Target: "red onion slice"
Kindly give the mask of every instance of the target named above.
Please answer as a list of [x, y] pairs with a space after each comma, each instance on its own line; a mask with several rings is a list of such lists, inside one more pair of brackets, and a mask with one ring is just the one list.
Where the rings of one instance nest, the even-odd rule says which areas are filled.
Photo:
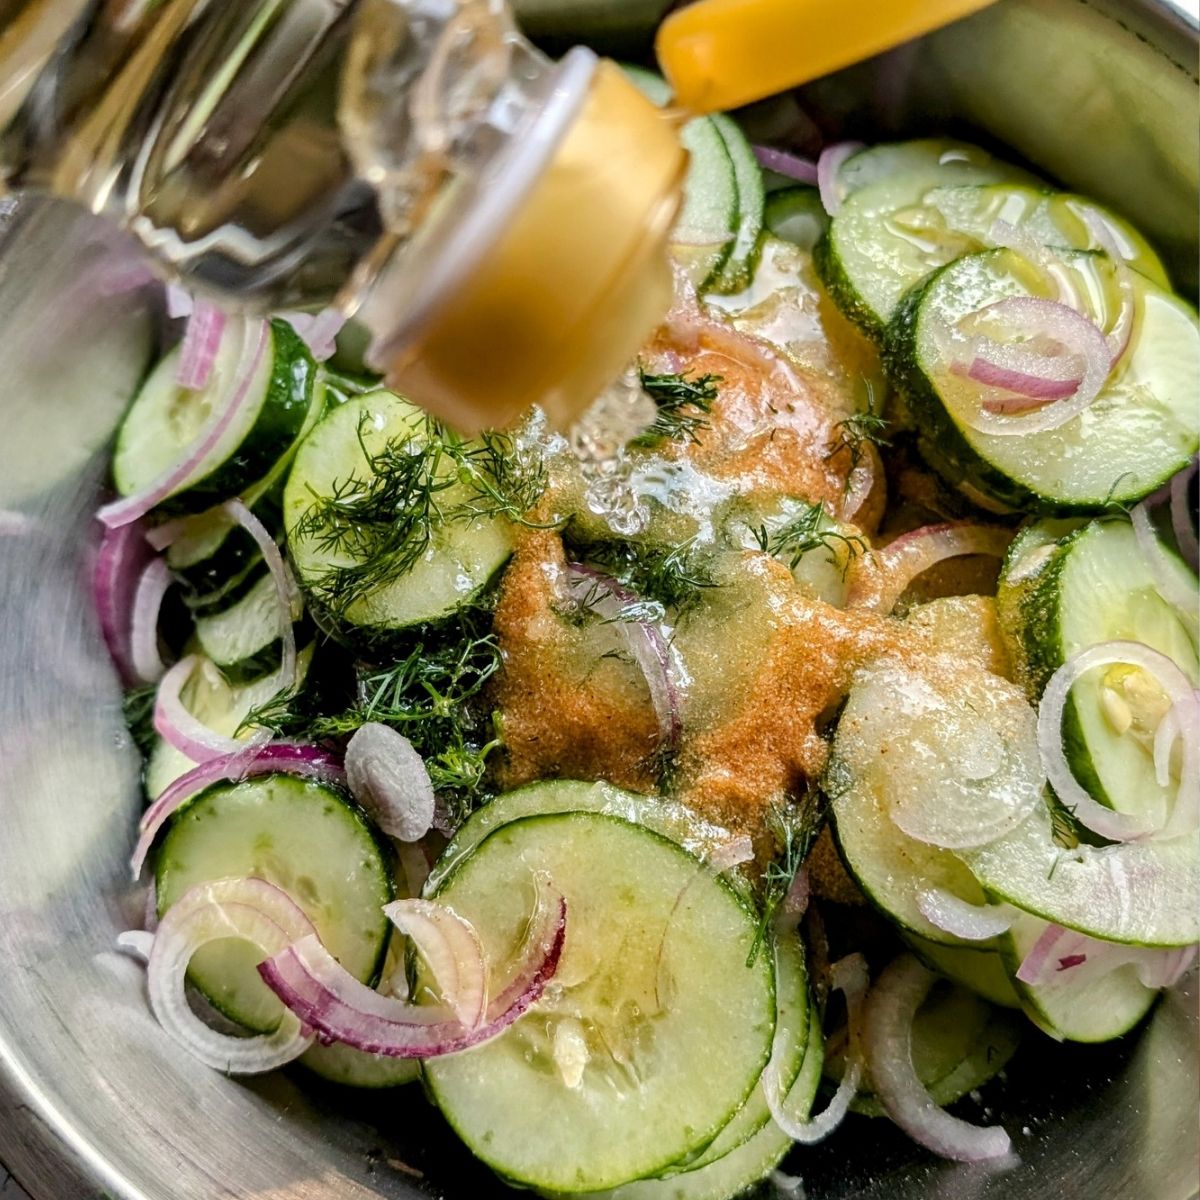
[[279, 690], [298, 685], [296, 644], [293, 624], [299, 603], [299, 591], [277, 544], [260, 520], [252, 514], [241, 499], [232, 499], [222, 507], [236, 523], [243, 527], [259, 547], [274, 583], [278, 604], [282, 651], [279, 675]]
[[[950, 370], [1007, 394], [981, 396], [980, 411], [963, 415], [963, 422], [978, 432], [1002, 436], [1016, 436], [1058, 429], [1085, 411], [1097, 399], [1111, 371], [1111, 353], [1102, 331], [1085, 316], [1068, 305], [1052, 300], [1021, 296], [997, 300], [960, 321], [953, 330], [941, 331], [942, 352]], [[1050, 344], [1047, 352], [1013, 338], [1018, 334]], [[978, 328], [994, 324], [1000, 328], [994, 337]]]
[[833, 216], [840, 210], [843, 200], [837, 177], [841, 167], [847, 159], [864, 147], [861, 142], [844, 141], [822, 149], [817, 165], [817, 182], [822, 203], [828, 215]]
[[162, 602], [174, 579], [164, 559], [156, 558], [145, 569], [137, 586], [132, 615], [130, 647], [134, 670], [143, 683], [154, 683], [167, 671], [159, 650], [158, 624]]
[[278, 314], [281, 320], [285, 320], [306, 344], [314, 360], [319, 363], [327, 361], [336, 351], [336, 337], [348, 320], [348, 316], [335, 307], [328, 307], [315, 314], [291, 311]]
[[268, 343], [268, 330], [264, 321], [238, 322], [235, 326], [242, 340], [242, 350], [226, 396], [214, 405], [214, 415], [207, 427], [203, 429], [179, 461], [165, 470], [141, 491], [107, 504], [98, 511], [97, 516], [109, 528], [118, 527], [139, 519], [162, 501], [186, 485], [242, 411], [253, 398], [252, 384]]
[[890, 613], [901, 596], [915, 578], [936, 564], [951, 558], [966, 555], [986, 555], [1002, 559], [1011, 540], [1011, 532], [1001, 528], [973, 523], [947, 524], [926, 526], [899, 536], [887, 545], [869, 555], [858, 556], [852, 566], [853, 575], [847, 597], [848, 608], [863, 608], [883, 614]]
[[147, 984], [151, 1008], [163, 1029], [207, 1066], [232, 1074], [253, 1074], [271, 1071], [296, 1059], [314, 1040], [291, 1011], [285, 1009], [275, 1032], [251, 1037], [230, 1036], [212, 1029], [191, 1011], [185, 992], [186, 972], [193, 955], [208, 943], [233, 938], [249, 941], [266, 955], [279, 954], [298, 939], [315, 938], [315, 930], [305, 913], [282, 890], [257, 879], [230, 879], [191, 888], [164, 916], [155, 937], [147, 968]]
[[380, 995], [350, 975], [326, 952], [316, 937], [304, 938], [259, 966], [260, 975], [293, 1013], [325, 1039], [341, 1042], [365, 1052], [400, 1058], [430, 1058], [458, 1052], [482, 1044], [499, 1035], [539, 999], [558, 967], [565, 938], [567, 910], [563, 897], [548, 903], [541, 886], [525, 950], [513, 970], [511, 980], [489, 1004], [482, 1024], [472, 1030], [464, 1026], [447, 1007], [417, 1005]]
[[1173, 986], [1190, 967], [1196, 956], [1196, 946], [1188, 946], [1175, 949], [1151, 949], [1102, 941], [1055, 924], [1049, 924], [1028, 951], [1015, 976], [1019, 981], [1035, 988], [1074, 987], [1091, 982], [1123, 967], [1132, 966], [1144, 986], [1156, 990]]
[[208, 383], [219, 347], [226, 322], [225, 313], [207, 301], [195, 301], [187, 323], [175, 379], [180, 386], [190, 390], [202, 390]]
[[875, 1093], [891, 1119], [921, 1145], [944, 1157], [963, 1162], [978, 1162], [1003, 1157], [1010, 1152], [1011, 1142], [1006, 1132], [1000, 1127], [980, 1127], [959, 1119], [937, 1106], [920, 1080], [912, 1062], [912, 1030], [915, 1017], [937, 977], [912, 956], [905, 954], [893, 961], [874, 984], [866, 1004], [865, 1023], [866, 1053]]
[[[1170, 658], [1143, 644], [1129, 641], [1112, 641], [1091, 646], [1071, 656], [1051, 677], [1043, 693], [1038, 714], [1038, 741], [1047, 777], [1060, 802], [1087, 828], [1113, 841], [1133, 841], [1155, 835], [1174, 836], [1193, 830], [1200, 819], [1200, 708], [1190, 681]], [[1158, 829], [1144, 818], [1117, 812], [1096, 801], [1074, 778], [1063, 747], [1062, 724], [1066, 702], [1074, 684], [1092, 669], [1117, 664], [1137, 666], [1152, 676], [1178, 711], [1183, 737], [1184, 758], [1180, 786], [1170, 815], [1164, 827]]]
[[781, 1048], [780, 1032], [777, 1028], [772, 1057], [764, 1071], [762, 1079], [763, 1091], [773, 1120], [780, 1130], [795, 1141], [805, 1144], [815, 1144], [830, 1135], [843, 1120], [862, 1080], [864, 1064], [861, 1030], [863, 1006], [869, 983], [866, 963], [861, 954], [854, 953], [841, 959], [831, 967], [831, 987], [844, 993], [847, 1005], [847, 1026], [848, 1040], [844, 1073], [837, 1089], [825, 1110], [812, 1119], [798, 1119], [785, 1111], [778, 1067], [778, 1053]]
[[1200, 570], [1200, 541], [1197, 534], [1197, 527], [1190, 510], [1189, 495], [1190, 485], [1197, 472], [1197, 461], [1193, 460], [1191, 466], [1175, 475], [1170, 482], [1170, 511], [1173, 530], [1180, 553], [1193, 571]]
[[140, 679], [131, 644], [131, 618], [139, 585], [153, 557], [140, 523], [105, 530], [98, 549], [92, 573], [92, 596], [104, 641], [125, 686], [134, 686]]
[[154, 934], [145, 930], [127, 930], [119, 934], [116, 939], [117, 948], [144, 965], [148, 964], [154, 941]]
[[1190, 585], [1174, 567], [1154, 528], [1150, 515], [1148, 502], [1144, 501], [1131, 510], [1130, 517], [1138, 548], [1162, 598], [1178, 612], [1194, 635], [1200, 622], [1197, 611], [1200, 604], [1195, 587]]
[[166, 285], [166, 308], [168, 317], [175, 319], [186, 317], [192, 313], [194, 304], [191, 294], [179, 284], [173, 282]]
[[401, 932], [412, 940], [429, 968], [446, 1003], [462, 1026], [469, 1030], [477, 1030], [483, 1024], [487, 1013], [488, 993], [487, 967], [482, 946], [474, 927], [447, 906], [420, 899], [406, 899], [389, 903], [383, 910]]
[[774, 148], [763, 145], [756, 144], [751, 147], [756, 160], [761, 167], [805, 185], [817, 185], [819, 180], [817, 164], [805, 158]]
[[432, 825], [436, 804], [434, 789], [424, 761], [406, 737], [384, 724], [370, 722], [360, 727], [351, 738], [346, 748], [345, 767], [350, 790], [358, 802], [384, 833], [404, 843], [413, 843], [425, 835]]
[[603, 619], [618, 626], [626, 638], [629, 650], [645, 679], [660, 727], [660, 735], [667, 751], [677, 750], [682, 733], [682, 699], [678, 682], [686, 675], [676, 649], [664, 635], [659, 625], [649, 621], [624, 620], [621, 615], [625, 606], [639, 602], [639, 597], [610, 576], [591, 567], [572, 563], [567, 566], [571, 595], [578, 602], [587, 605]]
[[746, 835], [741, 835], [714, 849], [708, 856], [706, 862], [711, 871], [720, 874], [737, 866], [753, 860], [754, 852], [752, 839]]
[[201, 660], [199, 655], [191, 654], [182, 659], [169, 670], [160, 682], [156, 696], [153, 722], [155, 730], [165, 741], [194, 762], [203, 763], [222, 756], [248, 752], [270, 738], [269, 730], [256, 730], [249, 739], [241, 740], [218, 734], [206, 726], [188, 711], [181, 698], [181, 692]]
[[239, 742], [237, 752], [208, 760], [173, 781], [144, 813], [140, 823], [140, 837], [131, 860], [133, 880], [137, 880], [156, 836], [175, 811], [200, 791], [217, 782], [235, 781], [275, 772], [295, 774], [323, 783], [345, 786], [345, 776], [340, 763], [326, 751], [308, 744], [283, 742], [262, 746], [249, 746]]
[[966, 941], [983, 941], [996, 937], [1010, 929], [1015, 916], [1003, 906], [973, 904], [940, 887], [919, 891], [916, 900], [918, 911], [934, 926]]

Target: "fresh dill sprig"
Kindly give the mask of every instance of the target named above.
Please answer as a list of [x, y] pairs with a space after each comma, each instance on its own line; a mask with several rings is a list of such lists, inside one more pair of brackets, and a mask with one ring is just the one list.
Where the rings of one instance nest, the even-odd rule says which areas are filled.
[[484, 796], [483, 788], [489, 757], [500, 743], [483, 692], [502, 662], [499, 645], [481, 611], [468, 610], [451, 628], [432, 631], [412, 642], [395, 662], [359, 671], [356, 701], [340, 713], [307, 714], [299, 696], [283, 693], [248, 715], [245, 725], [262, 726], [281, 738], [302, 736], [313, 740], [346, 739], [367, 722], [382, 722], [404, 734], [424, 760], [435, 790], [456, 825]]
[[825, 458], [830, 459], [845, 450], [849, 456], [849, 474], [859, 466], [868, 445], [881, 449], [891, 446], [891, 442], [885, 435], [888, 425], [887, 418], [876, 410], [874, 389], [868, 384], [867, 404], [864, 410], [853, 413], [834, 427], [840, 436]]
[[157, 685], [150, 684], [125, 691], [122, 700], [123, 716], [133, 742], [143, 756], [148, 757], [153, 749], [157, 737], [153, 722]]
[[377, 451], [369, 451], [364, 440], [365, 416], [357, 434], [366, 462], [366, 471], [334, 482], [328, 495], [312, 494], [312, 502], [292, 529], [292, 537], [311, 542], [317, 552], [349, 560], [326, 570], [310, 588], [318, 606], [337, 622], [359, 598], [406, 575], [424, 556], [437, 526], [502, 516], [519, 523], [532, 524], [526, 517], [546, 488], [545, 464], [520, 460], [507, 435], [489, 434], [468, 443], [427, 418], [406, 438], [393, 438]]
[[609, 572], [639, 596], [636, 608], [632, 603], [623, 607], [621, 619], [631, 620], [662, 619], [662, 613], [651, 616], [651, 610], [640, 607], [648, 602], [679, 612], [695, 601], [701, 591], [718, 586], [702, 553], [698, 549], [698, 540], [694, 538], [670, 548], [648, 547], [630, 542], [605, 542], [586, 547], [586, 559]]
[[697, 442], [700, 429], [705, 427], [718, 393], [717, 385], [722, 382], [722, 377], [709, 373], [689, 380], [685, 374], [676, 373], [654, 374], [639, 366], [639, 380], [642, 388], [655, 403], [658, 412], [652, 425], [629, 444], [646, 449], [667, 440]]
[[831, 560], [836, 562], [839, 548], [847, 553], [846, 570], [855, 555], [866, 551], [868, 545], [860, 535], [843, 533], [835, 526], [825, 525], [826, 513], [822, 503], [805, 503], [801, 511], [782, 525], [770, 531], [764, 523], [751, 531], [761, 551], [782, 560], [791, 570], [795, 570], [802, 558], [812, 551], [823, 548], [828, 552]]
[[779, 908], [789, 891], [820, 830], [822, 822], [819, 791], [812, 787], [797, 804], [781, 804], [772, 809], [768, 817], [769, 828], [776, 843], [777, 854], [768, 865], [763, 876], [762, 908], [756, 934], [746, 963], [751, 966], [774, 924]]

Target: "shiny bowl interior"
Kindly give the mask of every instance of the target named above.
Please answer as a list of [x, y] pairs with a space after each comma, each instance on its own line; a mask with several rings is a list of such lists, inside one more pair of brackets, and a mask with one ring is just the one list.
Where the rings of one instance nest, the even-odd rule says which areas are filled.
[[[5, 365], [0, 444], [0, 1155], [36, 1200], [107, 1196], [115, 1200], [212, 1200], [216, 1197], [322, 1200], [439, 1195], [455, 1200], [498, 1195], [504, 1190], [461, 1148], [414, 1092], [347, 1097], [285, 1076], [247, 1084], [198, 1068], [157, 1029], [141, 996], [141, 968], [112, 952], [114, 933], [136, 921], [145, 898], [129, 884], [126, 864], [138, 813], [137, 758], [122, 729], [119, 690], [88, 605], [86, 573], [108, 438], [153, 344], [158, 316], [155, 289], [130, 290], [122, 276], [123, 248], [89, 219], [55, 204], [23, 203], [0, 217], [0, 361]], [[972, 19], [809, 89], [832, 133], [968, 132], [1009, 146], [1051, 175], [1128, 213], [1164, 249], [1183, 289], [1195, 294], [1197, 251], [1197, 18], [1184, 0], [1005, 0]], [[1186, 1200], [1197, 1193], [1197, 1037], [1194, 983], [1166, 997], [1141, 1032], [1110, 1048], [1062, 1047], [1035, 1036], [984, 1099], [1011, 1131], [1021, 1162], [1002, 1170], [955, 1166], [922, 1155], [893, 1130], [851, 1122], [828, 1144], [790, 1159], [811, 1200], [1083, 1196], [1145, 1200]]]

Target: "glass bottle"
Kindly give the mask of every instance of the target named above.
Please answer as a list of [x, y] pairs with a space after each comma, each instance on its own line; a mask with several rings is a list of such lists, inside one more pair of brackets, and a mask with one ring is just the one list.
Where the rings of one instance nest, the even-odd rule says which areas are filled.
[[580, 48], [553, 63], [520, 36], [501, 0], [0, 0], [0, 170], [8, 187], [71, 198], [133, 233], [172, 278], [229, 306], [265, 311], [335, 304], [369, 329], [372, 361], [395, 386], [464, 429], [503, 425], [535, 401], [564, 425], [617, 375], [668, 304], [670, 280], [665, 248], [687, 162], [671, 124], [609, 63]]

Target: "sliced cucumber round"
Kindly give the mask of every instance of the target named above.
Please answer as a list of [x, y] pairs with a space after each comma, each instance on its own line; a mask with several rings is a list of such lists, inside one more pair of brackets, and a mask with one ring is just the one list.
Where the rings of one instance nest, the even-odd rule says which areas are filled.
[[[271, 321], [266, 346], [249, 385], [250, 393], [238, 416], [184, 484], [158, 507], [163, 513], [177, 514], [198, 513], [246, 490], [268, 474], [277, 462], [286, 456], [300, 434], [312, 406], [316, 367], [305, 344], [284, 321]], [[230, 385], [240, 363], [243, 338], [227, 334], [222, 341], [205, 388], [193, 390], [180, 387], [176, 381], [180, 348], [171, 352], [153, 369], [126, 415], [117, 436], [112, 468], [116, 488], [124, 496], [140, 491], [181, 458], [212, 417], [215, 406], [229, 401]]]
[[[249, 568], [262, 562], [261, 550], [248, 532], [219, 508], [186, 519], [183, 532], [166, 550], [167, 563], [194, 605], [203, 606], [210, 598], [220, 595], [232, 580], [243, 578]], [[252, 511], [272, 534], [277, 535], [282, 531], [282, 489], [277, 488], [259, 498]]]
[[317, 1042], [297, 1060], [304, 1067], [326, 1081], [344, 1086], [372, 1090], [396, 1087], [416, 1081], [420, 1076], [420, 1066], [416, 1060], [369, 1054], [341, 1043], [323, 1045]]
[[924, 202], [929, 211], [931, 225], [942, 224], [947, 231], [972, 236], [978, 250], [995, 246], [994, 226], [998, 220], [1019, 229], [1041, 245], [1085, 251], [1106, 249], [1097, 239], [1091, 223], [1099, 221], [1124, 258], [1132, 267], [1161, 288], [1170, 290], [1170, 282], [1161, 260], [1139, 231], [1111, 210], [1082, 196], [1015, 184], [995, 184], [937, 188], [927, 193]]
[[863, 148], [846, 158], [839, 169], [836, 182], [838, 192], [843, 201], [877, 183], [905, 174], [918, 173], [932, 179], [942, 178], [947, 183], [952, 182], [949, 176], [989, 175], [998, 178], [1028, 176], [1025, 172], [1009, 164], [998, 161], [987, 151], [976, 145], [951, 139], [918, 139], [895, 143], [880, 143]]
[[[775, 947], [777, 1011], [773, 1058], [780, 1090], [790, 1090], [799, 1076], [805, 1060], [809, 1039], [809, 1021], [820, 1019], [812, 1005], [802, 943], [793, 933], [780, 938]], [[704, 1152], [677, 1170], [688, 1173], [700, 1170], [736, 1150], [771, 1122], [771, 1111], [761, 1078], [750, 1096]]]
[[[921, 453], [950, 483], [972, 487], [998, 503], [1034, 511], [1090, 511], [1132, 503], [1149, 494], [1187, 464], [1200, 443], [1195, 404], [1195, 379], [1200, 376], [1200, 334], [1194, 313], [1185, 303], [1135, 275], [1132, 279], [1139, 316], [1132, 343], [1097, 399], [1086, 411], [1054, 430], [1023, 435], [999, 435], [980, 431], [967, 422], [980, 410], [981, 384], [952, 372], [943, 360], [943, 332], [963, 318], [1004, 297], [1036, 294], [1036, 284], [1024, 259], [1008, 250], [994, 250], [962, 257], [906, 297], [888, 334], [887, 363], [921, 431]], [[1068, 261], [1100, 289], [1108, 287], [1111, 268], [1105, 256], [1071, 254]]]
[[1123, 843], [1100, 847], [1083, 844], [1067, 849], [1055, 839], [1049, 805], [1041, 805], [1019, 828], [987, 845], [957, 853], [989, 895], [1008, 902], [1026, 912], [1105, 941], [1164, 948], [1187, 946], [1200, 939], [1200, 833], [1169, 840]]
[[[929, 210], [923, 205], [926, 194], [935, 188], [957, 185], [1029, 181], [1028, 174], [975, 148], [914, 154], [912, 167], [889, 171], [852, 193], [836, 214], [826, 237], [816, 246], [815, 261], [832, 298], [842, 311], [872, 336], [881, 339], [904, 294], [932, 272], [978, 247], [970, 236], [943, 229], [930, 228]], [[853, 156], [843, 168], [843, 179], [851, 175], [851, 164], [863, 156]]]
[[[930, 969], [961, 985], [994, 1004], [1006, 1008], [1020, 1008], [1020, 1000], [1013, 987], [1003, 961], [997, 949], [974, 949], [967, 946], [954, 947], [932, 942], [908, 932], [902, 932], [902, 936], [913, 951]], [[993, 945], [999, 945], [998, 939]]]
[[[575, 1200], [732, 1200], [749, 1195], [784, 1158], [795, 1144], [772, 1120], [738, 1147], [717, 1160], [687, 1172], [662, 1178], [647, 1178], [601, 1193], [579, 1196]], [[821, 1080], [824, 1055], [820, 1021], [809, 1021], [807, 1045], [801, 1071], [783, 1101], [784, 1109], [797, 1120], [808, 1119]]]
[[796, 185], [772, 191], [766, 198], [764, 212], [764, 223], [768, 233], [810, 252], [828, 229], [829, 219], [816, 188]]
[[[993, 1007], [966, 988], [946, 982], [936, 984], [917, 1013], [912, 1030], [912, 1060], [918, 1076], [938, 1106], [946, 1107], [996, 1076], [1008, 1063], [1020, 1042], [1023, 1023], [1017, 1014]], [[863, 1089], [852, 1103], [851, 1110], [866, 1116], [881, 1117], [887, 1113], [870, 1089]], [[826, 1074], [840, 1082], [844, 1068], [844, 1051], [826, 1056]]]
[[[1162, 598], [1127, 517], [1102, 518], [1063, 533], [1059, 522], [1037, 522], [1023, 537], [1027, 552], [1039, 551], [1035, 562], [1022, 553], [1010, 558], [1002, 574], [999, 593], [1006, 629], [1029, 696], [1037, 701], [1052, 673], [1075, 653], [1098, 643], [1121, 639], [1145, 644], [1169, 657], [1194, 684], [1200, 682], [1200, 660], [1180, 613]], [[1118, 665], [1084, 675], [1072, 689], [1064, 714], [1063, 742], [1073, 773], [1094, 798], [1120, 812], [1143, 815], [1156, 824], [1164, 822], [1178, 784], [1163, 787], [1157, 780], [1153, 760], [1154, 731], [1170, 702], [1140, 669]], [[1176, 571], [1182, 588], [1194, 588], [1195, 579], [1181, 561], [1165, 554], [1169, 569]]]
[[577, 812], [591, 812], [615, 817], [644, 827], [672, 841], [702, 859], [732, 839], [731, 832], [701, 819], [692, 809], [672, 800], [629, 792], [604, 782], [554, 780], [535, 783], [501, 794], [475, 811], [455, 834], [432, 867], [424, 889], [426, 895], [433, 895], [467, 856], [497, 828], [525, 817]]
[[[713, 118], [701, 117], [688, 122], [681, 131], [680, 139], [691, 160], [683, 191], [683, 203], [672, 234], [672, 252], [696, 288], [702, 291], [717, 278], [740, 239], [739, 175], [722, 130]], [[638, 67], [626, 66], [625, 70], [633, 83], [655, 104], [661, 107], [671, 100], [671, 88], [659, 74]], [[758, 211], [761, 217], [761, 196]]]
[[[277, 668], [273, 668], [260, 678], [234, 683], [212, 661], [202, 658], [182, 690], [181, 699], [186, 709], [212, 731], [223, 736], [249, 738], [252, 732], [249, 728], [238, 735], [240, 726], [254, 710], [269, 702], [278, 690]], [[143, 784], [148, 797], [153, 800], [175, 780], [197, 766], [191, 759], [158, 737], [146, 763]], [[298, 653], [298, 669], [303, 677], [312, 658], [312, 647], [306, 647]]]
[[[395, 897], [389, 858], [362, 812], [338, 789], [288, 774], [272, 774], [236, 783], [212, 785], [184, 805], [173, 817], [158, 852], [156, 871], [157, 906], [160, 916], [196, 884], [232, 877], [254, 877], [276, 884], [308, 914], [325, 945], [346, 970], [365, 983], [375, 980], [386, 952], [391, 926], [381, 909]], [[262, 956], [246, 942], [227, 940], [203, 948], [192, 958], [188, 978], [221, 1013], [251, 1030], [262, 1031], [275, 1027], [282, 1011], [280, 1001], [265, 987], [255, 967]]]
[[[567, 904], [567, 939], [555, 981], [535, 1008], [497, 1039], [473, 1050], [424, 1063], [430, 1094], [469, 1149], [504, 1177], [529, 1186], [561, 1192], [595, 1191], [658, 1172], [708, 1144], [746, 1101], [769, 1057], [775, 1018], [774, 974], [769, 954], [748, 961], [758, 925], [756, 915], [734, 890], [674, 843], [620, 819], [579, 812], [512, 821], [488, 836], [443, 884], [436, 897], [474, 924], [490, 962], [508, 962], [517, 950], [534, 897], [534, 872], [544, 872]], [[567, 1071], [554, 1052], [564, 1030], [587, 1047], [583, 1064], [575, 1053]]]
[[[227, 609], [197, 617], [195, 624], [196, 639], [205, 654], [236, 684], [251, 680], [278, 666], [281, 652], [280, 627], [280, 604], [274, 577], [264, 567], [256, 574], [254, 583], [244, 595]], [[301, 615], [298, 604], [292, 614], [293, 621], [298, 620]]]
[[[298, 448], [284, 492], [284, 517], [289, 553], [317, 617], [335, 625], [340, 633], [367, 639], [447, 618], [456, 610], [478, 599], [512, 555], [514, 530], [506, 516], [477, 514], [490, 503], [477, 483], [463, 479], [457, 460], [440, 449], [441, 433], [424, 413], [393, 393], [378, 391], [352, 398], [326, 414]], [[394, 523], [412, 521], [412, 536], [401, 550], [387, 540], [392, 536], [381, 518], [370, 532], [356, 532], [353, 527], [333, 527], [313, 518], [336, 499], [361, 498], [374, 487], [382, 505], [395, 504]], [[383, 455], [396, 478], [382, 479], [374, 467], [384, 468]], [[389, 553], [401, 564], [391, 578], [385, 568]], [[410, 466], [419, 478], [405, 486], [399, 479]], [[368, 568], [367, 583], [357, 584], [355, 572]]]
[[725, 114], [715, 114], [711, 119], [723, 141], [733, 168], [737, 194], [738, 215], [735, 235], [727, 259], [707, 283], [707, 289], [727, 294], [739, 292], [749, 284], [754, 273], [764, 221], [765, 194], [762, 173], [749, 143], [737, 124]]
[[955, 853], [906, 835], [895, 821], [914, 804], [922, 815], [934, 798], [950, 829], [975, 828], [976, 820], [985, 820], [984, 831], [1002, 832], [1040, 800], [1041, 774], [1028, 706], [1015, 685], [958, 659], [927, 660], [921, 675], [900, 663], [885, 659], [858, 673], [839, 722], [823, 786], [830, 799], [836, 839], [845, 863], [867, 897], [902, 928], [939, 944], [962, 945], [962, 940], [933, 925], [920, 911], [917, 897], [926, 889], [942, 889], [972, 904], [986, 903], [985, 893]]
[[1025, 984], [1017, 978], [1018, 969], [1047, 926], [1046, 922], [1031, 916], [1021, 916], [1001, 942], [1000, 954], [1026, 1015], [1041, 1029], [1055, 1039], [1089, 1043], [1110, 1041], [1127, 1033], [1145, 1016], [1157, 998], [1158, 992], [1143, 985], [1133, 965], [1124, 965], [1113, 970], [1100, 973], [1088, 962], [1056, 973], [1048, 982], [1037, 985]]

